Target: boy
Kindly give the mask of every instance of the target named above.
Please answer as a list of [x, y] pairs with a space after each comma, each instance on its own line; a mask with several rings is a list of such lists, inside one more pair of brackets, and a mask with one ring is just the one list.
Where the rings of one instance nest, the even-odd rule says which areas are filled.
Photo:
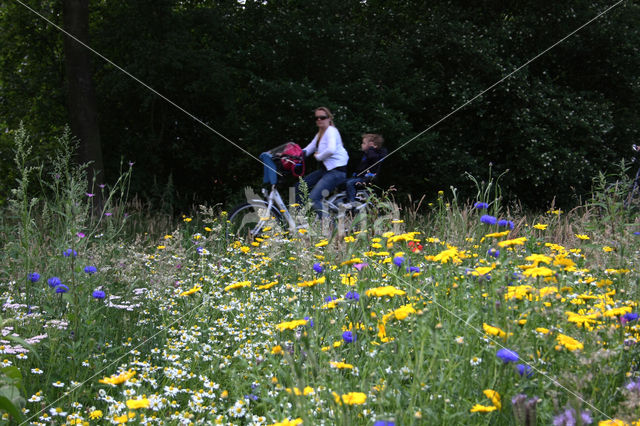
[[347, 203], [343, 204], [344, 209], [350, 209], [354, 207], [356, 191], [356, 185], [369, 182], [374, 178], [380, 169], [381, 161], [387, 154], [387, 150], [382, 146], [384, 142], [383, 135], [368, 133], [362, 135], [362, 139], [361, 150], [364, 152], [353, 178], [346, 180]]

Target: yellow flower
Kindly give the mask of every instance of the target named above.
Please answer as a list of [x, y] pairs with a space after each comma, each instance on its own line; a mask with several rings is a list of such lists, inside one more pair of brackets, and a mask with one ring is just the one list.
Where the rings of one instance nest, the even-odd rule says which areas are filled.
[[499, 410], [501, 409], [501, 398], [498, 392], [495, 391], [490, 389], [485, 389], [483, 392], [486, 397], [490, 399], [495, 407]]
[[287, 329], [292, 330], [300, 326], [305, 325], [307, 324], [307, 320], [301, 319], [303, 320], [295, 320], [281, 323], [276, 326], [280, 331], [287, 330]]
[[509, 234], [510, 232], [510, 230], [506, 230], [506, 231], [490, 233], [491, 234], [487, 234], [483, 237], [488, 238], [497, 238], [505, 236]]
[[552, 259], [549, 257], [544, 255], [538, 254], [533, 254], [526, 257], [525, 260], [535, 263], [533, 264], [536, 266], [541, 262], [548, 264], [550, 264]]
[[150, 402], [147, 398], [144, 398], [140, 399], [133, 399], [127, 400], [126, 404], [129, 409], [133, 410], [141, 408], [148, 408]]
[[615, 251], [615, 249], [609, 246], [605, 246], [601, 249], [605, 252], [610, 252]]
[[349, 274], [340, 274], [342, 284], [351, 286], [355, 286], [357, 281], [357, 276]]
[[249, 287], [251, 286], [251, 282], [249, 281], [244, 281], [235, 283], [229, 285], [224, 288], [224, 291], [227, 292], [231, 290], [245, 287]]
[[331, 361], [330, 363], [331, 367], [333, 367], [339, 369], [352, 369], [355, 367], [352, 365], [347, 363], [341, 362], [335, 362]]
[[463, 253], [459, 251], [456, 247], [451, 247], [441, 252], [432, 259], [434, 260], [445, 264], [451, 261], [456, 264], [461, 263], [461, 258], [464, 258]]
[[298, 287], [310, 287], [318, 284], [322, 284], [325, 283], [326, 279], [324, 276], [310, 281], [305, 281], [297, 284]]
[[158, 250], [162, 250], [166, 248], [164, 245], [158, 245], [157, 248]]
[[192, 221], [192, 218], [186, 217], [182, 220], [187, 223], [188, 223]]
[[345, 404], [350, 405], [360, 405], [365, 403], [367, 398], [366, 394], [359, 392], [352, 392], [342, 395], [342, 400]]
[[587, 235], [583, 234], [575, 234], [576, 238], [580, 239], [581, 240], [588, 240], [591, 238]]
[[613, 419], [609, 420], [605, 420], [599, 421], [598, 426], [627, 426], [628, 424], [622, 420], [616, 419]]
[[274, 346], [271, 351], [271, 354], [277, 355], [281, 355], [285, 353], [284, 352], [281, 346], [279, 345], [275, 346]]
[[179, 296], [187, 296], [195, 293], [202, 290], [202, 287], [195, 285], [195, 286], [188, 290], [179, 294]]
[[393, 297], [397, 295], [400, 296], [407, 294], [405, 291], [397, 289], [392, 286], [385, 286], [383, 287], [374, 288], [366, 291], [366, 295], [370, 297]]
[[497, 327], [492, 326], [485, 323], [483, 323], [483, 329], [486, 333], [491, 335], [500, 337], [504, 339], [506, 339], [507, 335], [503, 330]]
[[494, 406], [484, 406], [479, 404], [475, 404], [470, 410], [470, 412], [474, 413], [475, 412], [486, 413], [494, 411], [498, 408]]
[[544, 267], [532, 267], [534, 268], [525, 269], [527, 270], [523, 271], [523, 275], [529, 277], [537, 277], [542, 276], [544, 277], [553, 275], [553, 271], [551, 269]]
[[533, 224], [533, 228], [540, 230], [547, 230], [545, 229], [549, 226], [546, 224], [542, 224], [538, 223], [534, 225]]
[[278, 284], [278, 281], [274, 281], [257, 287], [256, 287], [257, 289], [264, 290], [271, 288]]
[[327, 245], [328, 245], [328, 240], [323, 240], [318, 243], [314, 245], [316, 246], [314, 247], [323, 247]]
[[516, 245], [524, 245], [524, 244], [527, 240], [526, 236], [513, 239], [509, 240], [505, 240], [498, 243], [498, 246], [502, 248], [511, 246]]
[[115, 385], [121, 384], [125, 382], [131, 378], [136, 375], [136, 371], [132, 370], [128, 370], [127, 372], [124, 372], [118, 375], [113, 375], [109, 377], [105, 377], [99, 380], [99, 384], [100, 383]]
[[579, 350], [583, 349], [583, 344], [580, 342], [568, 336], [562, 334], [558, 334], [557, 339], [558, 343], [562, 345], [571, 351]]
[[348, 260], [341, 263], [340, 262], [340, 266], [350, 265], [358, 263], [362, 263], [362, 260], [359, 258], [355, 258]]
[[93, 410], [89, 415], [89, 416], [91, 420], [95, 420], [99, 419], [103, 417], [103, 412], [100, 410]]
[[411, 304], [407, 304], [395, 310], [390, 313], [383, 316], [382, 322], [385, 323], [390, 319], [394, 317], [398, 320], [402, 320], [408, 317], [409, 314], [416, 313], [416, 311]]
[[297, 418], [292, 420], [286, 419], [281, 422], [277, 422], [269, 426], [295, 426], [303, 424], [303, 420], [301, 418]]

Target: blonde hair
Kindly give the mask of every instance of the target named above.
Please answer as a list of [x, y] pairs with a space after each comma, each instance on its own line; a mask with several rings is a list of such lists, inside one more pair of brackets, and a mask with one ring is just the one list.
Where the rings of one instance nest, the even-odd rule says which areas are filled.
[[375, 148], [381, 148], [384, 143], [384, 139], [382, 135], [380, 134], [366, 133], [362, 135], [362, 138], [365, 139], [371, 140]]
[[322, 107], [317, 107], [313, 112], [322, 111], [329, 117], [330, 123], [330, 125], [334, 126], [333, 117], [334, 119], [333, 115], [330, 110], [326, 107], [320, 106]]

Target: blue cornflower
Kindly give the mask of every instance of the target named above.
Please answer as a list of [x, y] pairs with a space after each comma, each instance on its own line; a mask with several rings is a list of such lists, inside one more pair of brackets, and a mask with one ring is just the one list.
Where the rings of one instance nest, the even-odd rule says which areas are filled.
[[477, 202], [474, 204], [474, 208], [477, 209], [488, 209], [489, 206], [488, 203], [482, 202]]
[[305, 316], [304, 319], [307, 320], [307, 324], [309, 327], [313, 327], [314, 325], [314, 321], [309, 316]]
[[258, 400], [258, 396], [253, 394], [248, 394], [250, 395], [245, 395], [245, 399], [256, 401]]
[[495, 225], [497, 222], [497, 218], [493, 216], [489, 215], [483, 215], [482, 217], [481, 215], [480, 221], [483, 223], [491, 225]]
[[410, 266], [406, 268], [406, 271], [410, 273], [416, 273], [420, 272], [420, 271], [419, 267], [414, 266]]
[[69, 288], [65, 285], [63, 284], [61, 284], [55, 287], [55, 292], [60, 294], [68, 292]]
[[640, 235], [640, 231], [635, 231], [637, 232], [633, 232], [634, 235]]
[[54, 288], [62, 283], [59, 277], [52, 277], [47, 280], [48, 284], [51, 288]]
[[28, 279], [33, 283], [38, 282], [40, 278], [40, 274], [36, 272], [33, 272], [28, 275]]
[[374, 426], [395, 426], [395, 423], [391, 421], [379, 420], [377, 420], [374, 424]]
[[91, 275], [97, 272], [97, 268], [94, 266], [85, 266], [84, 271], [86, 273], [90, 275]]
[[627, 313], [623, 315], [622, 318], [625, 322], [631, 322], [637, 320], [639, 316], [637, 313]]
[[314, 263], [313, 268], [313, 269], [317, 274], [321, 274], [323, 272], [323, 268], [321, 264], [319, 263]]
[[508, 227], [509, 229], [513, 229], [514, 227], [514, 223], [511, 221], [503, 219], [502, 219], [497, 222], [498, 226], [503, 227]]
[[64, 258], [65, 257], [76, 257], [78, 252], [70, 248], [63, 251]]
[[96, 299], [104, 299], [106, 296], [105, 292], [101, 290], [96, 290], [92, 292], [92, 297]]
[[345, 299], [350, 300], [358, 301], [360, 297], [358, 293], [354, 291], [350, 291], [346, 293], [345, 298]]
[[515, 362], [517, 362], [519, 359], [517, 352], [504, 348], [497, 350], [496, 356], [501, 359], [504, 363]]
[[351, 331], [345, 331], [342, 335], [343, 340], [347, 343], [351, 343], [357, 340], [356, 334]]
[[494, 248], [490, 248], [487, 253], [488, 255], [493, 257], [498, 258], [500, 254], [500, 252], [499, 250]]
[[336, 300], [337, 300], [337, 298], [332, 296], [326, 296], [324, 299], [324, 301], [328, 303], [329, 302]]
[[398, 257], [394, 257], [393, 260], [394, 265], [398, 266], [399, 268], [404, 262], [404, 258], [400, 256], [396, 256]]
[[516, 367], [517, 370], [519, 375], [522, 376], [529, 378], [534, 374], [533, 369], [528, 365], [521, 364], [517, 364]]

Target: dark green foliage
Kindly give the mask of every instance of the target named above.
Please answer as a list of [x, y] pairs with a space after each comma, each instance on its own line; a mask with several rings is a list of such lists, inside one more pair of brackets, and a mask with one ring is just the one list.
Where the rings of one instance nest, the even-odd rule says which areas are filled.
[[[310, 118], [314, 107], [323, 105], [332, 109], [346, 145], [357, 160], [361, 132], [383, 132], [390, 152], [407, 144], [385, 162], [381, 183], [417, 197], [454, 186], [471, 196], [473, 187], [463, 172], [484, 176], [490, 163], [498, 174], [509, 169], [502, 182], [506, 199], [518, 199], [533, 207], [545, 207], [555, 196], [556, 204], [570, 206], [591, 189], [592, 178], [601, 170], [611, 170], [628, 151], [640, 131], [638, 70], [640, 66], [640, 5], [624, 2], [512, 75], [521, 66], [611, 6], [608, 2], [495, 2], [305, 1], [147, 1], [91, 2], [91, 40], [95, 49], [256, 157], [260, 152], [290, 140], [305, 144], [312, 138], [316, 127]], [[262, 164], [114, 67], [95, 57], [93, 65], [107, 182], [116, 175], [122, 158], [137, 163], [132, 190], [150, 201], [161, 201], [164, 186], [176, 188], [170, 204], [182, 210], [196, 201], [225, 202], [244, 186], [260, 184]], [[13, 129], [21, 119], [34, 138], [43, 141], [41, 155], [47, 155], [47, 138], [67, 123], [62, 86], [61, 35], [17, 4], [0, 6], [0, 45], [7, 46], [0, 54], [0, 125]], [[41, 11], [56, 22], [62, 21], [54, 3]], [[10, 139], [0, 133], [0, 149], [6, 162]], [[5, 194], [11, 170], [0, 183]]]

